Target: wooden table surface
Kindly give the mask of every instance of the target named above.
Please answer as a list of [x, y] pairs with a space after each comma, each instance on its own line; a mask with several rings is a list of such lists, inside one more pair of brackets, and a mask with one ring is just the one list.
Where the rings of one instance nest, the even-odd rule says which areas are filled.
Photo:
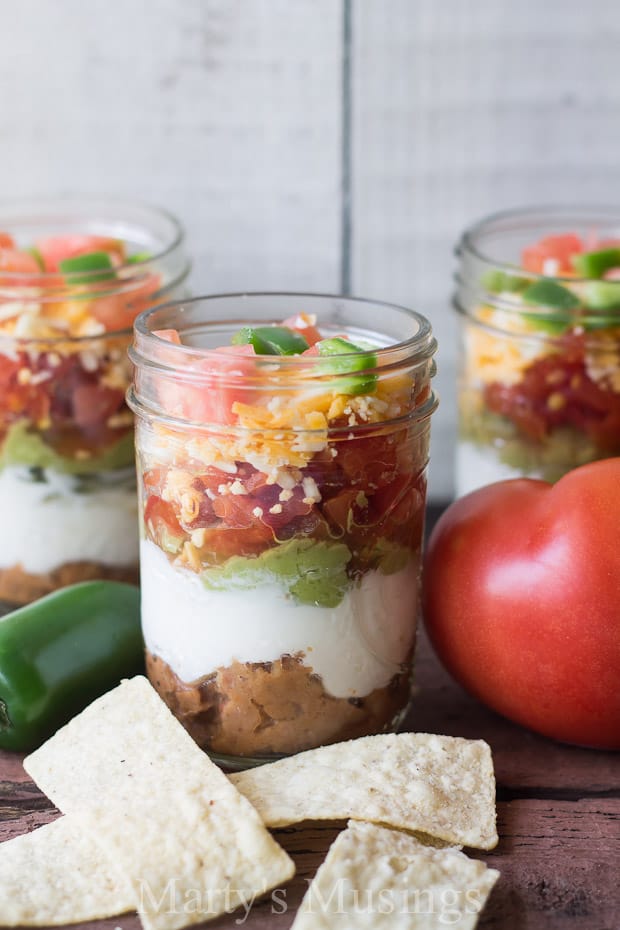
[[[565, 747], [529, 733], [486, 710], [454, 684], [439, 665], [422, 632], [419, 643], [417, 667], [418, 693], [405, 728], [487, 740], [492, 747], [497, 777], [499, 847], [491, 853], [471, 853], [502, 872], [478, 926], [516, 930], [620, 930], [620, 754]], [[286, 911], [268, 899], [254, 906], [247, 920], [242, 924], [243, 911], [207, 924], [213, 930], [243, 926], [250, 930], [285, 930], [291, 925], [298, 903], [339, 828], [330, 825], [276, 831], [277, 838], [296, 860], [297, 875], [278, 899], [286, 903]], [[0, 752], [0, 840], [8, 839], [54, 819], [58, 813], [24, 773], [19, 756]], [[139, 922], [133, 914], [88, 925], [99, 930], [138, 930]]]

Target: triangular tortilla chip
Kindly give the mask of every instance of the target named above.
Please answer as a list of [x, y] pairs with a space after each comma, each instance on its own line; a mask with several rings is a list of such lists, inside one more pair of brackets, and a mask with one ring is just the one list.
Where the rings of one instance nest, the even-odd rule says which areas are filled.
[[231, 781], [249, 800], [269, 827], [279, 827], [307, 820], [330, 820], [349, 819], [370, 821], [409, 831], [426, 833], [450, 843], [489, 849], [497, 844], [494, 771], [489, 747], [485, 742], [428, 734], [403, 733], [372, 736], [323, 747], [231, 776]]
[[484, 863], [469, 858], [455, 848], [437, 849], [424, 845], [411, 836], [369, 823], [353, 822], [335, 840], [304, 897], [291, 930], [442, 930], [447, 926], [462, 930], [473, 930], [499, 872], [487, 868]]
[[135, 909], [132, 896], [124, 883], [119, 881], [104, 852], [90, 836], [83, 831], [72, 817], [62, 817], [51, 823], [0, 844], [0, 926], [49, 926], [88, 921], [121, 914]]
[[63, 812], [73, 814], [78, 824], [95, 838], [130, 891], [146, 930], [172, 930], [203, 921], [250, 902], [293, 875], [294, 864], [265, 829], [256, 811], [200, 749], [174, 717], [145, 678], [136, 676], [98, 699], [23, 762], [27, 772]]

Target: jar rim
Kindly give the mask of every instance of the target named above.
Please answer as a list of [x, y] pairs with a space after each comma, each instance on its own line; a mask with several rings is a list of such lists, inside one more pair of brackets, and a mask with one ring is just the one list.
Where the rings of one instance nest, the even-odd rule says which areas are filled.
[[[310, 385], [336, 385], [346, 383], [352, 376], [377, 375], [385, 380], [405, 372], [418, 372], [430, 381], [435, 373], [434, 355], [437, 347], [430, 320], [403, 306], [369, 299], [345, 297], [341, 295], [283, 291], [226, 293], [173, 301], [145, 310], [134, 322], [134, 341], [128, 352], [134, 367], [134, 390], [128, 393], [128, 405], [136, 412], [148, 411], [148, 416], [162, 422], [179, 425], [190, 422], [185, 416], [178, 417], [163, 408], [153, 388], [153, 378], [198, 388], [215, 383], [220, 390], [240, 388], [261, 393], [274, 390], [281, 395], [295, 396], [296, 392]], [[228, 337], [240, 327], [257, 324], [256, 313], [262, 325], [270, 325], [291, 315], [291, 305], [297, 299], [306, 301], [304, 312], [324, 310], [317, 320], [317, 326], [327, 325], [336, 334], [346, 331], [352, 340], [357, 336], [371, 342], [370, 348], [342, 354], [341, 359], [357, 357], [360, 366], [335, 370], [325, 369], [325, 357], [304, 354], [288, 355], [252, 355], [251, 366], [222, 364], [221, 342], [204, 347], [172, 342], [155, 335], [155, 331], [175, 328], [179, 333], [202, 337]], [[430, 397], [411, 398], [412, 406], [404, 415], [405, 421], [428, 418], [437, 405], [436, 395], [429, 389]], [[399, 328], [405, 320], [409, 325], [410, 338], [398, 341]], [[206, 318], [201, 309], [204, 305], [219, 312]], [[191, 420], [192, 425], [210, 428], [215, 424]], [[312, 435], [315, 429], [305, 427], [293, 430]], [[237, 305], [238, 315], [228, 313], [229, 303]], [[372, 336], [392, 342], [372, 345]], [[246, 316], [242, 317], [243, 301], [255, 301], [246, 305]], [[225, 357], [231, 360], [245, 356], [233, 353]], [[366, 313], [354, 313], [363, 304]], [[387, 323], [386, 308], [393, 312]], [[369, 423], [368, 428], [377, 429], [379, 424]], [[274, 436], [283, 430], [273, 426]], [[316, 434], [325, 432], [322, 425]], [[375, 307], [378, 318], [375, 329]]]
[[[243, 291], [239, 292], [225, 292], [194, 297], [186, 300], [176, 300], [156, 305], [138, 315], [134, 322], [134, 333], [142, 340], [155, 340], [154, 345], [178, 352], [178, 357], [198, 357], [211, 358], [216, 349], [196, 347], [171, 343], [155, 335], [154, 329], [165, 329], [165, 326], [152, 326], [153, 316], [172, 311], [218, 301], [239, 301], [263, 299], [318, 300], [329, 300], [376, 307], [383, 310], [396, 311], [417, 325], [418, 331], [409, 338], [384, 346], [373, 347], [365, 350], [356, 349], [353, 354], [359, 357], [379, 356], [383, 359], [403, 360], [403, 353], [410, 350], [406, 357], [415, 357], [416, 361], [422, 361], [433, 356], [437, 347], [430, 321], [423, 315], [402, 305], [385, 301], [322, 292], [272, 291]], [[298, 367], [308, 367], [308, 357], [301, 355], [272, 357], [271, 361], [277, 360], [279, 366], [290, 367], [291, 371]], [[221, 321], [205, 321], [205, 327]]]
[[[3, 221], [2, 211], [7, 210], [23, 210], [30, 211], [35, 215], [43, 209], [55, 209], [59, 211], [68, 206], [76, 207], [80, 205], [104, 208], [117, 207], [121, 219], [123, 210], [137, 209], [169, 223], [172, 230], [171, 238], [166, 245], [143, 261], [123, 262], [117, 270], [133, 270], [140, 271], [157, 261], [162, 261], [185, 241], [185, 228], [176, 216], [165, 208], [143, 201], [119, 197], [106, 197], [101, 195], [85, 193], [63, 195], [4, 199], [0, 200], [0, 227]], [[2, 278], [19, 285], [20, 281], [36, 282], [33, 286], [45, 286], [45, 282], [58, 278], [58, 272], [19, 272], [2, 270]], [[80, 277], [88, 280], [90, 275], [95, 281], [101, 272], [97, 270], [80, 272]], [[17, 224], [17, 216], [13, 222]]]
[[[155, 272], [164, 274], [152, 296], [154, 303], [163, 301], [172, 288], [179, 286], [189, 275], [191, 263], [184, 250], [185, 230], [180, 220], [165, 208], [147, 202], [121, 197], [87, 193], [32, 196], [0, 200], [0, 227], [14, 234], [53, 228], [56, 222], [62, 227], [57, 235], [104, 235], [131, 240], [132, 233], [140, 244], [140, 231], [148, 242], [152, 239], [155, 246], [147, 258], [140, 261], [125, 261], [115, 269], [118, 275], [113, 281], [100, 282], [100, 270], [80, 271], [80, 287], [63, 281], [58, 272], [1, 272], [0, 307], [12, 303], [26, 304], [31, 303], [50, 304], [67, 301], [97, 300], [112, 297], [131, 297]], [[0, 332], [1, 342], [18, 350], [34, 348], [39, 351], [54, 350], [61, 344], [90, 345], [117, 337], [130, 339], [133, 325], [133, 320], [121, 328], [77, 336], [62, 333], [52, 336], [21, 336]]]
[[[570, 216], [583, 222], [589, 219], [592, 225], [596, 226], [596, 219], [607, 221], [615, 220], [620, 230], [620, 206], [611, 206], [607, 204], [544, 204], [539, 206], [529, 205], [497, 211], [478, 219], [464, 230], [456, 247], [457, 256], [466, 251], [479, 261], [496, 269], [523, 273], [524, 269], [519, 264], [495, 258], [488, 254], [487, 250], [481, 248], [479, 242], [480, 234], [506, 231], [510, 231], [512, 223], [514, 230], [527, 229], [528, 222], [547, 228], [547, 234], [553, 234], [551, 227], [555, 218], [566, 221]], [[564, 275], [559, 274], [551, 276], [553, 280], [576, 283], [593, 279], [577, 275]], [[549, 279], [549, 275], [528, 271], [526, 275], [534, 281], [540, 279]]]

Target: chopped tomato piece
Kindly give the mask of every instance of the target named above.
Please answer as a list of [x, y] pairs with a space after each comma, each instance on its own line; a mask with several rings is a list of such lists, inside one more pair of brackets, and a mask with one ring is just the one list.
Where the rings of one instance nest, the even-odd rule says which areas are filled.
[[177, 518], [172, 504], [155, 495], [151, 495], [146, 502], [144, 513], [144, 524], [150, 536], [160, 547], [168, 549], [172, 540], [177, 546], [181, 545], [186, 535]]
[[400, 473], [390, 484], [376, 492], [372, 499], [372, 507], [376, 520], [391, 528], [392, 532], [401, 527], [411, 530], [417, 537], [421, 536], [424, 513], [424, 495], [418, 486], [414, 476], [409, 473]]
[[90, 312], [93, 318], [104, 325], [107, 332], [120, 331], [131, 327], [136, 316], [150, 305], [160, 284], [159, 276], [152, 275], [138, 287], [125, 292], [96, 298], [90, 305]]
[[583, 242], [579, 237], [573, 234], [547, 236], [537, 243], [525, 248], [522, 253], [522, 268], [533, 273], [551, 276], [573, 274], [574, 270], [571, 261], [572, 255], [583, 252]]
[[17, 374], [21, 366], [20, 358], [16, 358], [0, 353], [0, 401], [4, 402], [12, 385], [16, 382]]
[[154, 492], [161, 492], [165, 484], [167, 475], [167, 468], [162, 466], [148, 469], [143, 476], [143, 482], [145, 490], [152, 494]]
[[347, 439], [337, 444], [338, 454], [336, 460], [351, 483], [358, 487], [368, 486], [372, 489], [380, 487], [391, 482], [396, 474], [397, 464], [397, 438], [394, 433], [389, 436], [352, 439]]
[[341, 534], [348, 533], [350, 538], [359, 544], [364, 534], [356, 533], [356, 529], [363, 527], [366, 529], [369, 520], [368, 501], [364, 493], [357, 489], [346, 488], [322, 505], [322, 511], [330, 524], [334, 528]]
[[[254, 349], [250, 344], [239, 346], [223, 346], [212, 351], [209, 358], [197, 361], [192, 367], [200, 377], [200, 381], [194, 384], [175, 379], [173, 372], [159, 375], [158, 391], [163, 408], [171, 415], [207, 425], [229, 425], [235, 423], [237, 418], [232, 409], [235, 403], [248, 403], [252, 396], [252, 389], [243, 386], [253, 367], [250, 359], [255, 357]], [[165, 354], [162, 360], [166, 361]]]
[[207, 494], [216, 495], [220, 493], [219, 488], [223, 485], [227, 485], [236, 479], [240, 477], [239, 473], [232, 475], [215, 467], [208, 467], [196, 477], [194, 485], [203, 489]]
[[122, 331], [131, 327], [135, 315], [129, 309], [126, 296], [120, 295], [94, 299], [90, 308], [91, 316], [105, 327], [106, 332], [113, 332]]
[[15, 243], [11, 235], [5, 232], [0, 232], [0, 249], [15, 249]]
[[174, 329], [168, 329], [164, 330], [154, 330], [152, 334], [159, 338], [172, 343], [179, 345], [181, 344], [181, 340], [178, 331]]
[[283, 502], [278, 501], [280, 488], [276, 486], [278, 494], [271, 506], [260, 506], [263, 512], [260, 518], [262, 522], [271, 527], [274, 531], [278, 531], [299, 518], [308, 516], [314, 507], [314, 503], [305, 498], [303, 490], [297, 486], [294, 490], [292, 498]]
[[320, 353], [316, 343], [315, 343], [302, 353], [303, 356], [318, 357]]
[[40, 269], [34, 256], [27, 252], [23, 252], [10, 247], [0, 247], [0, 271], [39, 275]]
[[[298, 333], [304, 337], [311, 348], [313, 346], [323, 338], [316, 324], [316, 316], [313, 314], [299, 313], [284, 320], [281, 325], [290, 329]], [[302, 354], [308, 354], [307, 350]]]
[[220, 563], [234, 555], [245, 556], [257, 555], [265, 549], [269, 543], [273, 543], [274, 537], [271, 528], [258, 521], [248, 527], [242, 528], [234, 528], [223, 526], [206, 529], [203, 543], [200, 548], [201, 554], [211, 562]]
[[100, 423], [104, 423], [108, 418], [119, 410], [123, 403], [123, 392], [115, 389], [99, 385], [95, 383], [81, 385], [74, 390], [73, 397], [73, 418], [78, 427], [86, 429]]
[[49, 237], [36, 241], [36, 247], [43, 261], [45, 272], [58, 272], [60, 262], [64, 260], [93, 252], [105, 252], [109, 254], [116, 267], [125, 261], [125, 246], [121, 240], [109, 237], [94, 235], [75, 234]]
[[257, 516], [253, 512], [257, 505], [254, 499], [248, 495], [236, 495], [229, 493], [215, 498], [212, 503], [214, 513], [229, 527], [236, 529], [241, 529], [250, 527], [256, 522]]

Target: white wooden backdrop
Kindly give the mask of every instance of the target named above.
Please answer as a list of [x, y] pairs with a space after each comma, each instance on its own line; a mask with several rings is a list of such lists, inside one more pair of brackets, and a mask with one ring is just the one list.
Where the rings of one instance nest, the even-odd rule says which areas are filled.
[[70, 191], [120, 193], [166, 205], [184, 220], [195, 259], [194, 287], [197, 292], [250, 288], [338, 290], [404, 302], [431, 316], [440, 342], [438, 387], [442, 404], [433, 424], [432, 497], [445, 498], [451, 491], [454, 430], [454, 322], [450, 307], [453, 244], [466, 223], [492, 210], [539, 201], [620, 201], [620, 0], [317, 0], [13, 0], [0, 0], [0, 193], [2, 197]]

